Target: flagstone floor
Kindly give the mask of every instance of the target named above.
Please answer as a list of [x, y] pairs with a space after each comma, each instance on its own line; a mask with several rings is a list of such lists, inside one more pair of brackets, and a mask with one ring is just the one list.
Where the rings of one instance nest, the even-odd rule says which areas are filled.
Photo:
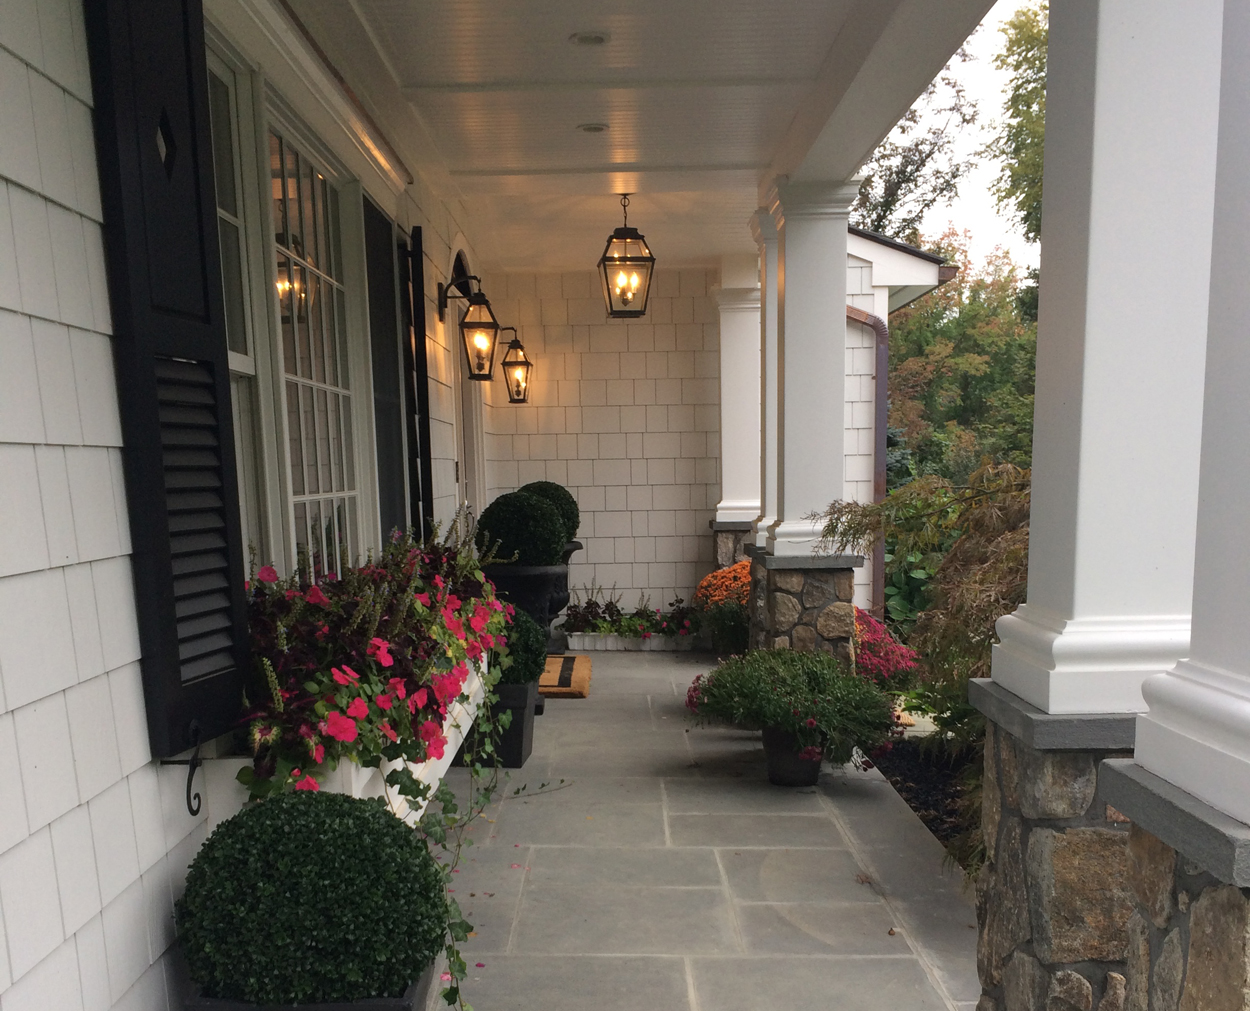
[[975, 966], [976, 931], [971, 892], [959, 874], [943, 867], [943, 850], [877, 771], [832, 770], [812, 789], [772, 788], [766, 780], [759, 734], [692, 727], [684, 713], [685, 688], [711, 662], [691, 654], [595, 653], [589, 699], [551, 699], [536, 723], [534, 753], [475, 827], [454, 888], [477, 933], [464, 948], [470, 967], [464, 996], [479, 1011], [972, 1011], [979, 995]]

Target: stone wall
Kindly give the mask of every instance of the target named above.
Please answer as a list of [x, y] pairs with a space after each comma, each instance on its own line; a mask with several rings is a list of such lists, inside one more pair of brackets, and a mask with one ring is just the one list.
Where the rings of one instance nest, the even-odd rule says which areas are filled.
[[1127, 923], [1128, 943], [1124, 1011], [1241, 1011], [1250, 1006], [1250, 891], [1222, 882], [1135, 824], [1128, 832], [1128, 875], [1135, 907]]
[[1113, 809], [1096, 801], [1099, 760], [1116, 755], [1095, 751], [1040, 751], [1027, 746], [992, 722], [987, 722], [982, 824], [987, 859], [977, 879], [978, 970], [984, 992], [976, 1011], [1164, 1011], [1154, 1006], [1129, 1004], [1127, 967], [1134, 907], [1128, 821]]
[[831, 569], [769, 569], [761, 556], [752, 559], [750, 638], [751, 648], [790, 648], [806, 651], [823, 650], [850, 660], [850, 640], [854, 630], [854, 569], [850, 567]]

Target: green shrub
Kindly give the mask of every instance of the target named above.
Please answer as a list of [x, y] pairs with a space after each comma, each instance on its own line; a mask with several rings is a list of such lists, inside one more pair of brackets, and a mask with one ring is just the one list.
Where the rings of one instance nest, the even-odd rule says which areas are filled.
[[736, 600], [727, 600], [709, 607], [700, 614], [700, 625], [708, 634], [714, 651], [720, 655], [739, 654], [745, 652], [749, 643], [749, 614], [747, 608]]
[[501, 562], [514, 559], [519, 565], [556, 565], [562, 560], [564, 547], [567, 540], [564, 522], [556, 508], [546, 499], [523, 492], [512, 492], [500, 496], [484, 509], [478, 522], [477, 542], [479, 549], [485, 551], [498, 540], [499, 544], [496, 554]]
[[707, 674], [696, 677], [687, 694], [687, 706], [699, 720], [720, 720], [751, 728], [778, 728], [792, 733], [803, 747], [820, 747], [826, 758], [836, 765], [848, 762], [856, 745], [868, 753], [885, 742], [894, 722], [891, 702], [880, 689], [851, 672], [839, 659], [822, 652], [799, 652], [781, 649], [753, 651], [727, 660]]
[[534, 495], [545, 499], [557, 509], [564, 523], [567, 541], [575, 540], [580, 524], [580, 512], [576, 499], [566, 488], [554, 482], [546, 481], [534, 481], [519, 489], [520, 492]]
[[534, 619], [518, 608], [513, 616], [511, 624], [506, 633], [508, 649], [512, 662], [502, 673], [500, 682], [510, 684], [527, 684], [538, 680], [544, 669], [547, 653], [547, 634]]
[[183, 898], [175, 905], [178, 932], [191, 975], [207, 996], [266, 1004], [329, 1002], [399, 995], [429, 966], [443, 942], [446, 914], [443, 876], [424, 841], [377, 801], [358, 800], [341, 794], [301, 792], [280, 795], [248, 807], [213, 831], [191, 865]]

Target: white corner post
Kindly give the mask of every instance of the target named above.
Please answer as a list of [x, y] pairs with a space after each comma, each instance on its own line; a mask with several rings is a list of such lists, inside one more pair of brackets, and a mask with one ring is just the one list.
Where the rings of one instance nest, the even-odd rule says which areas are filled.
[[769, 208], [759, 208], [750, 220], [752, 233], [759, 249], [760, 295], [760, 392], [761, 450], [759, 459], [761, 507], [754, 524], [754, 543], [761, 548], [766, 546], [769, 526], [777, 520], [778, 424], [779, 385], [778, 380], [778, 309], [780, 293], [777, 228]]
[[1192, 649], [1170, 672], [1150, 677], [1142, 687], [1150, 710], [1137, 718], [1135, 759], [1139, 765], [1240, 821], [1250, 823], [1250, 586], [1250, 541], [1246, 505], [1250, 498], [1250, 302], [1246, 297], [1246, 271], [1250, 258], [1250, 63], [1244, 58], [1250, 47], [1250, 12], [1243, 3], [1230, 2], [1225, 9], [1218, 161], [1211, 271], [1211, 286], [1193, 601]]
[[722, 258], [721, 285], [715, 294], [719, 309], [720, 331], [720, 384], [721, 498], [716, 508], [715, 523], [720, 524], [748, 524], [756, 520], [760, 512], [761, 387], [759, 266], [756, 257], [727, 257]]
[[1133, 713], [1145, 708], [1140, 684], [1189, 653], [1189, 642], [1219, 90], [1221, 0], [1141, 6], [1129, 0], [1051, 0], [1043, 226], [1027, 604], [1000, 620], [992, 667], [993, 682], [1049, 713]]
[[821, 521], [812, 518], [844, 494], [846, 297], [848, 211], [858, 193], [858, 183], [793, 183], [778, 179], [771, 209], [778, 233], [778, 515], [768, 529], [767, 551], [774, 556], [811, 556], [819, 540]]

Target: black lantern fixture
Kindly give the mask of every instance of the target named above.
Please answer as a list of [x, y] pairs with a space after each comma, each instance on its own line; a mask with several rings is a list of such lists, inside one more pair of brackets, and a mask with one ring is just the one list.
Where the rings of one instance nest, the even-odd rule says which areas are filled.
[[519, 404], [528, 403], [530, 388], [529, 383], [533, 364], [527, 357], [522, 343], [517, 336], [516, 327], [504, 327], [503, 330], [510, 330], [513, 334], [501, 363], [504, 378], [508, 391], [509, 403]]
[[609, 238], [599, 265], [608, 315], [617, 318], [637, 318], [645, 315], [655, 258], [651, 253], [642, 234], [628, 225], [627, 214], [630, 194], [621, 194], [621, 201], [625, 225], [616, 229]]
[[[469, 378], [479, 381], [491, 381], [500, 327], [487, 298], [481, 290], [479, 277], [468, 275], [455, 281], [454, 285], [438, 285], [439, 317], [443, 321], [449, 299], [463, 299], [467, 301], [467, 308], [459, 323], [459, 327], [466, 353], [469, 369]], [[477, 291], [472, 291], [469, 282], [478, 282]], [[462, 285], [471, 289], [466, 295], [460, 289]]]

